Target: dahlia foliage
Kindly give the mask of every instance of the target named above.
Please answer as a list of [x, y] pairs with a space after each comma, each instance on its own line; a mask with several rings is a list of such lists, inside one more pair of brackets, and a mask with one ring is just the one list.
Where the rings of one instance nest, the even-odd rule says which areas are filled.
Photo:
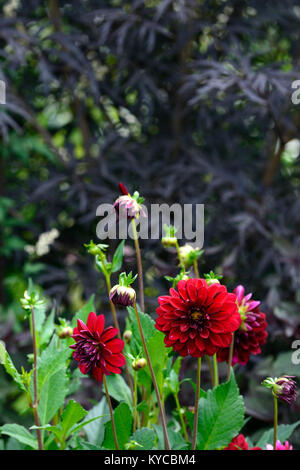
[[[19, 387], [23, 402], [27, 400], [29, 413], [35, 425], [27, 429], [17, 424], [6, 424], [0, 427], [1, 436], [0, 445], [7, 446], [9, 436], [18, 441], [21, 448], [53, 450], [75, 449], [98, 450], [173, 449], [182, 450], [292, 450], [294, 443], [292, 434], [298, 423], [290, 426], [278, 424], [283, 408], [296, 409], [297, 387], [295, 377], [284, 374], [278, 377], [261, 377], [266, 398], [270, 404], [268, 429], [253, 434], [253, 425], [248, 425], [244, 400], [237, 383], [246, 382], [248, 375], [242, 375], [251, 369], [267, 340], [267, 314], [262, 312], [260, 302], [241, 285], [233, 286], [218, 273], [199, 273], [204, 250], [180, 242], [176, 236], [176, 227], [164, 226], [165, 234], [162, 238], [162, 246], [174, 255], [174, 277], [166, 276], [163, 280], [167, 290], [155, 300], [145, 296], [151, 289], [144, 290], [143, 260], [135, 220], [143, 216], [142, 199], [136, 190], [131, 196], [124, 185], [120, 184], [120, 195], [114, 203], [118, 224], [123, 209], [127, 223], [131, 224], [137, 260], [128, 274], [122, 270], [124, 241], [111, 253], [108, 245], [91, 242], [85, 245], [94, 262], [102, 281], [102, 299], [97, 298], [97, 316], [93, 297], [70, 319], [59, 317], [59, 324], [54, 323], [54, 311], [46, 315], [47, 304], [40, 291], [30, 282], [21, 303], [30, 323], [33, 347], [31, 369], [18, 371], [5, 348], [4, 342], [0, 342], [0, 361]], [[78, 390], [87, 395], [83, 405], [93, 407], [88, 412], [75, 399]], [[253, 424], [258, 419], [254, 408], [248, 407], [247, 412]], [[145, 302], [147, 308], [155, 306], [151, 315], [141, 310]], [[259, 429], [267, 427], [265, 422], [259, 424]]]

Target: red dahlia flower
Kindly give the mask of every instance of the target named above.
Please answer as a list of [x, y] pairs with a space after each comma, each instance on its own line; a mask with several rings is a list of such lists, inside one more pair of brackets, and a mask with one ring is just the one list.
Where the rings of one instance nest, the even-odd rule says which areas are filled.
[[239, 434], [238, 436], [234, 437], [227, 447], [226, 447], [222, 450], [263, 450], [259, 447], [254, 447], [249, 449], [248, 443], [247, 442], [243, 434]]
[[[266, 315], [259, 310], [260, 301], [251, 300], [252, 294], [247, 294], [245, 297], [245, 290], [243, 286], [239, 285], [234, 291], [237, 297], [237, 302], [238, 308], [241, 318], [241, 324], [238, 330], [235, 334], [233, 356], [232, 361], [232, 365], [237, 363], [244, 365], [247, 363], [251, 354], [256, 355], [261, 353], [260, 347], [265, 343], [268, 335], [266, 331], [267, 326]], [[218, 351], [217, 358], [219, 362], [228, 361], [229, 353], [229, 348], [223, 348]]]
[[219, 284], [215, 284], [208, 286], [204, 279], [180, 280], [177, 285], [177, 290], [171, 288], [169, 292], [170, 296], [162, 296], [157, 299], [160, 305], [156, 310], [158, 315], [155, 327], [166, 335], [164, 342], [167, 347], [171, 347], [182, 356], [190, 355], [194, 357], [202, 357], [204, 354], [212, 356], [221, 347], [228, 347], [232, 340], [232, 333], [239, 328], [241, 320], [237, 307], [235, 294], [228, 293], [226, 287]]
[[74, 359], [78, 361], [79, 369], [83, 374], [87, 374], [92, 371], [94, 378], [101, 382], [104, 374], [109, 375], [113, 373], [117, 374], [121, 373], [121, 368], [125, 363], [125, 359], [122, 353], [124, 346], [124, 341], [118, 338], [114, 338], [119, 330], [110, 326], [104, 329], [105, 323], [104, 315], [97, 316], [94, 312], [91, 312], [88, 317], [86, 326], [79, 318], [77, 321], [77, 328], [74, 328], [72, 337], [77, 342], [69, 347], [74, 349], [73, 355]]

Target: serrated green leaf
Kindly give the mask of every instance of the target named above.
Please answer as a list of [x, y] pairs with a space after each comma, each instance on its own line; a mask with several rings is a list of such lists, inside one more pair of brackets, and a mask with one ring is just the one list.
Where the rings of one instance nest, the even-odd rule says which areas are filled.
[[[298, 421], [290, 425], [283, 424], [278, 426], [277, 431], [277, 439], [282, 443], [289, 439], [289, 438], [295, 429], [300, 425], [300, 421]], [[263, 434], [256, 444], [256, 446], [260, 447], [263, 449], [265, 449], [266, 444], [273, 444], [274, 429], [272, 428], [263, 433]]]
[[[147, 314], [139, 311], [139, 315], [142, 327], [146, 342], [158, 331], [155, 327], [155, 323], [153, 319]], [[132, 307], [127, 307], [129, 315], [129, 329], [133, 332], [133, 337], [137, 342], [138, 344], [142, 345], [140, 334], [136, 318], [135, 309]]]
[[24, 427], [20, 425], [16, 424], [6, 424], [0, 428], [0, 430], [2, 434], [10, 436], [20, 442], [36, 450], [38, 447], [37, 441], [33, 435]]
[[54, 335], [48, 347], [43, 351], [41, 355], [38, 359], [38, 375], [38, 384], [39, 394], [41, 393], [44, 385], [52, 376], [65, 367], [67, 361], [71, 355], [72, 351], [70, 348], [62, 346], [61, 350], [57, 348], [57, 337]]
[[242, 396], [239, 395], [239, 390], [237, 386], [233, 372], [232, 373], [229, 381], [220, 385], [212, 390], [208, 390], [206, 398], [200, 398], [199, 403], [198, 435], [197, 438], [197, 449], [204, 450], [212, 450], [225, 446], [230, 442], [232, 438], [238, 434], [243, 424], [244, 416], [244, 405]]
[[51, 313], [47, 316], [42, 328], [42, 329], [39, 335], [39, 345], [42, 346], [48, 343], [54, 331], [55, 324], [54, 323], [55, 311], [56, 310], [52, 309]]
[[137, 442], [140, 446], [136, 446], [136, 450], [150, 450], [154, 447], [155, 439], [155, 434], [153, 430], [148, 428], [143, 428], [139, 429], [133, 434], [129, 440], [132, 441], [130, 440]]
[[109, 394], [112, 397], [117, 401], [121, 402], [123, 401], [127, 403], [129, 407], [133, 407], [132, 402], [130, 389], [128, 385], [126, 383], [123, 377], [119, 374], [112, 374], [106, 378]]
[[115, 252], [113, 257], [111, 271], [114, 273], [120, 270], [122, 266], [123, 260], [123, 252], [125, 241], [124, 239], [118, 246]]
[[[132, 413], [129, 407], [126, 403], [122, 403], [114, 410], [114, 417], [117, 435], [120, 450], [124, 449], [125, 445], [128, 441], [131, 435], [132, 425]], [[114, 441], [111, 420], [105, 424], [105, 436], [104, 440], [103, 445], [106, 449], [115, 449], [115, 445]]]
[[40, 399], [38, 407], [38, 412], [40, 420], [41, 425], [48, 424], [55, 414], [64, 403], [65, 398], [67, 393], [67, 389], [68, 379], [66, 373], [66, 368], [61, 368], [55, 373], [48, 377], [44, 383], [40, 393]]
[[87, 436], [88, 441], [92, 444], [96, 445], [101, 446], [104, 438], [105, 428], [104, 424], [110, 420], [109, 409], [107, 404], [106, 397], [102, 397], [101, 401], [91, 409], [88, 412], [85, 418], [85, 422], [94, 418], [98, 416], [104, 416], [98, 420], [91, 422], [85, 426], [85, 432]]
[[12, 377], [14, 381], [22, 391], [26, 391], [26, 389], [23, 383], [21, 375], [19, 373], [15, 367], [5, 347], [5, 345], [1, 340], [0, 342], [0, 362], [4, 367], [7, 373]]
[[70, 400], [64, 410], [61, 420], [61, 426], [63, 433], [63, 435], [67, 437], [69, 435], [67, 431], [70, 431], [72, 427], [80, 421], [86, 416], [88, 412], [78, 403], [73, 400]]

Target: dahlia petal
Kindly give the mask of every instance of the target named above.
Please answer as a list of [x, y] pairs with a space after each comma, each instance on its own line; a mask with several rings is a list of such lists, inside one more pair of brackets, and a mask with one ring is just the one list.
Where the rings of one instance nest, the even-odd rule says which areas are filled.
[[79, 332], [83, 330], [87, 330], [88, 329], [84, 322], [82, 320], [78, 319], [77, 320], [77, 325]]
[[236, 293], [237, 299], [239, 304], [241, 304], [245, 293], [245, 289], [242, 285], [238, 285], [234, 290], [235, 295]]
[[102, 368], [94, 367], [92, 372], [94, 377], [97, 381], [102, 382], [103, 378], [103, 373], [101, 369]]
[[96, 323], [97, 321], [97, 316], [95, 312], [91, 312], [88, 316], [87, 321], [87, 325], [88, 329], [92, 332], [94, 332]]
[[106, 344], [107, 348], [113, 353], [120, 353], [124, 348], [124, 342], [122, 339], [116, 338], [115, 339], [109, 340]]
[[97, 323], [96, 321], [95, 329], [96, 329], [98, 334], [101, 335], [103, 332], [105, 324], [105, 319], [104, 315], [99, 315], [97, 318]]
[[186, 289], [189, 297], [192, 302], [195, 302], [198, 296], [197, 295], [197, 290], [193, 284], [192, 282], [188, 281], [187, 280]]
[[178, 282], [177, 287], [178, 291], [180, 295], [183, 300], [188, 301], [189, 299], [189, 297], [186, 289], [186, 285], [187, 281], [182, 280]]
[[108, 326], [103, 332], [101, 336], [101, 341], [105, 343], [107, 341], [111, 339], [115, 336], [117, 335], [118, 331], [117, 329], [111, 326]]
[[83, 374], [87, 374], [90, 370], [91, 366], [89, 364], [83, 363], [79, 363], [78, 366], [80, 370]]
[[120, 353], [116, 354], [113, 354], [106, 359], [107, 364], [114, 366], [120, 367], [124, 366], [126, 361], [124, 356]]

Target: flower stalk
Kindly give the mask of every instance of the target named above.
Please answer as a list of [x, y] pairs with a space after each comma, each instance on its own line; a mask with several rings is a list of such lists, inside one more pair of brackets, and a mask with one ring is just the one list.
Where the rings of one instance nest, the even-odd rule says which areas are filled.
[[197, 368], [196, 389], [195, 403], [194, 418], [193, 438], [192, 441], [192, 450], [196, 449], [197, 436], [198, 428], [198, 420], [199, 404], [201, 376], [201, 358], [198, 358]]
[[233, 332], [232, 337], [232, 341], [229, 350], [228, 364], [227, 369], [227, 383], [230, 379], [231, 371], [232, 360], [233, 356], [234, 344], [234, 340], [235, 336]]
[[116, 429], [113, 412], [111, 401], [108, 391], [106, 379], [105, 375], [103, 375], [103, 380], [105, 391], [107, 401], [109, 408], [111, 419], [113, 435], [116, 448], [116, 450], [119, 450], [119, 446], [117, 436]]
[[218, 368], [217, 357], [216, 352], [213, 356], [213, 360], [214, 374], [214, 385], [215, 387], [219, 385], [219, 379]]
[[137, 263], [138, 275], [139, 289], [139, 293], [140, 307], [142, 312], [146, 311], [145, 310], [144, 297], [143, 272], [141, 254], [138, 238], [137, 233], [135, 219], [133, 219], [132, 222], [132, 227], [134, 239], [135, 248], [136, 252]]
[[163, 430], [166, 450], [170, 450], [170, 445], [167, 430], [166, 419], [164, 410], [159, 391], [151, 360], [146, 343], [144, 335], [141, 324], [136, 302], [134, 302], [134, 307], [138, 325], [139, 330], [143, 345], [145, 354], [147, 359], [152, 379], [157, 399], [159, 407]]
[[278, 400], [275, 395], [274, 398], [274, 428], [273, 445], [273, 449], [276, 450], [277, 435], [278, 419]]
[[38, 414], [38, 397], [37, 374], [37, 353], [36, 332], [35, 325], [34, 308], [31, 304], [31, 325], [32, 329], [33, 349], [33, 356], [34, 360], [33, 365], [33, 374], [34, 396], [34, 402], [32, 403], [32, 407], [34, 415], [35, 422], [38, 442], [38, 446], [39, 450], [43, 450], [43, 445], [41, 433], [41, 430], [39, 429], [40, 425]]

